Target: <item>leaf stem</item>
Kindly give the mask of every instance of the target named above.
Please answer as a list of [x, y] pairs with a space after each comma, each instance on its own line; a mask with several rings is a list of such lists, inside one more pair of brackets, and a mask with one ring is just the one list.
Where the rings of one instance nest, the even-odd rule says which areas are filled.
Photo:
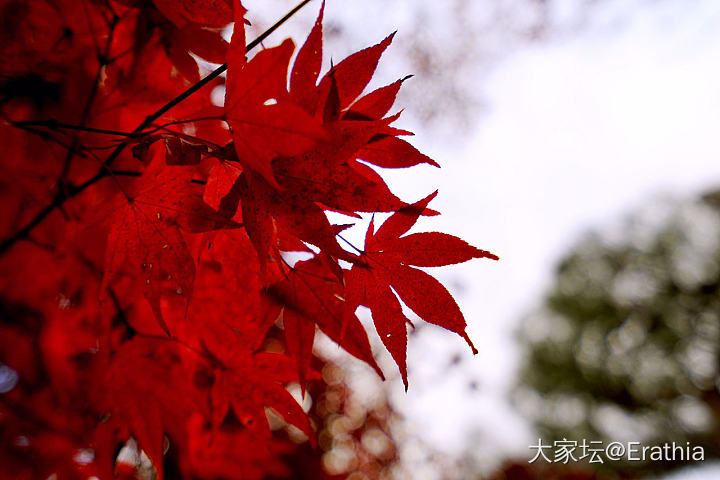
[[350, 241], [346, 240], [343, 236], [338, 233], [338, 234], [335, 235], [352, 248], [358, 252], [361, 256], [365, 254], [365, 252], [355, 246]]

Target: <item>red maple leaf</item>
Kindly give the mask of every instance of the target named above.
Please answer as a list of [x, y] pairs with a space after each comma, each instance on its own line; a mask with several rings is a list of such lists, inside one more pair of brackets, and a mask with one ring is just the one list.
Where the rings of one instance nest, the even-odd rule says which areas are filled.
[[[272, 173], [271, 162], [275, 157], [297, 155], [313, 147], [317, 139], [324, 137], [323, 127], [304, 110], [290, 99], [287, 88], [288, 65], [294, 49], [294, 43], [288, 39], [279, 46], [263, 50], [247, 63], [237, 52], [230, 56], [228, 62], [228, 75], [225, 107], [227, 120], [233, 132], [233, 137], [238, 158], [241, 164], [260, 175], [274, 187], [279, 187]], [[244, 50], [244, 35], [234, 35], [231, 50]]]
[[473, 258], [499, 259], [494, 254], [475, 248], [457, 237], [437, 232], [429, 232], [404, 235], [415, 223], [429, 202], [436, 196], [435, 192], [419, 202], [399, 210], [385, 221], [375, 233], [373, 220], [367, 230], [363, 255], [366, 265], [355, 265], [346, 277], [347, 289], [352, 295], [351, 306], [363, 305], [371, 309], [375, 326], [381, 339], [397, 363], [407, 389], [406, 349], [407, 341], [406, 323], [411, 322], [403, 313], [400, 303], [391, 288], [395, 291], [402, 301], [422, 319], [457, 333], [464, 338], [474, 353], [478, 353], [465, 331], [466, 322], [457, 304], [445, 287], [430, 275], [412, 266], [427, 267], [440, 266], [464, 262]]
[[195, 272], [195, 264], [191, 257], [181, 230], [197, 233], [236, 225], [219, 215], [202, 200], [204, 186], [194, 182], [194, 171], [181, 167], [163, 167], [157, 159], [141, 177], [132, 194], [123, 192], [120, 196], [107, 243], [105, 260], [104, 291], [123, 274], [140, 282], [143, 294], [149, 302], [161, 327], [167, 332], [161, 308], [161, 297], [169, 293], [189, 299], [192, 295]]

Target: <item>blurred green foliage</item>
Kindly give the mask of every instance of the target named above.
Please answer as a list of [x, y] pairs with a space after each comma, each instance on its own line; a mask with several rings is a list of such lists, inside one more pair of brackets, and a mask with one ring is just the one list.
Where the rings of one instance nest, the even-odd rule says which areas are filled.
[[[619, 225], [587, 236], [559, 264], [552, 286], [541, 307], [527, 316], [519, 333], [526, 354], [519, 382], [513, 393], [514, 402], [534, 423], [543, 439], [551, 442], [565, 438], [573, 440], [638, 441], [645, 445], [656, 445], [671, 442], [703, 446], [706, 460], [720, 456], [720, 373], [718, 367], [718, 351], [720, 342], [720, 194], [711, 194], [692, 202], [660, 201]], [[605, 465], [601, 468], [668, 469], [674, 464], [630, 462], [626, 464]]]

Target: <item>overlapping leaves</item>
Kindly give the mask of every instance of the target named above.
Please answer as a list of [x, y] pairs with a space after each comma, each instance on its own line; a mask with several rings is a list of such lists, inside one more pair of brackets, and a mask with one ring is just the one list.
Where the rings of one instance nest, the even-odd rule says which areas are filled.
[[[33, 305], [26, 326], [2, 328], [8, 340], [0, 360], [21, 372], [26, 383], [16, 392], [72, 421], [54, 455], [73, 453], [83, 445], [95, 452], [94, 466], [81, 469], [82, 475], [114, 476], [116, 447], [133, 436], [161, 478], [168, 447], [181, 475], [198, 477], [257, 478], [264, 473], [255, 462], [260, 457], [270, 471], [280, 471], [279, 433], [271, 431], [265, 409], [270, 409], [315, 442], [313, 423], [287, 390], [290, 383], [299, 383], [302, 391], [319, 376], [315, 337], [318, 330], [383, 376], [357, 308], [369, 307], [377, 333], [397, 364], [407, 389], [407, 307], [422, 319], [459, 334], [473, 349], [462, 313], [449, 291], [422, 269], [495, 256], [444, 232], [407, 233], [420, 216], [438, 214], [427, 206], [435, 193], [412, 205], [397, 197], [374, 168], [403, 168], [438, 164], [398, 136], [409, 133], [392, 126], [399, 114], [389, 115], [404, 78], [363, 95], [393, 35], [323, 71], [322, 10], [292, 65], [295, 46], [290, 39], [247, 58], [244, 11], [238, 0], [135, 1], [89, 2], [88, 30], [55, 43], [27, 35], [29, 46], [9, 45], [12, 52], [35, 48], [32, 68], [45, 62], [51, 72], [41, 81], [58, 87], [63, 101], [53, 108], [51, 98], [35, 98], [33, 108], [23, 104], [10, 113], [45, 112], [64, 121], [97, 124], [69, 143], [56, 136], [45, 169], [23, 184], [32, 185], [38, 198], [51, 198], [50, 211], [64, 207], [46, 230], [33, 231], [32, 245], [44, 252], [25, 262], [25, 249], [15, 249], [2, 266], [26, 282], [35, 265], [47, 261], [50, 274], [33, 290], [14, 285], [5, 289], [3, 302]], [[186, 97], [160, 125], [152, 124], [141, 106], [163, 104], [199, 77], [192, 52], [212, 62], [227, 62], [225, 107], [213, 105], [207, 88]], [[381, 211], [391, 215], [377, 230], [371, 220], [364, 245], [349, 246], [341, 235], [348, 224], [331, 224], [327, 212], [339, 212], [356, 224]], [[119, 136], [104, 159], [105, 146], [81, 151], [82, 162], [74, 162], [77, 146], [96, 133]], [[69, 78], [55, 78], [63, 62], [88, 57], [98, 64], [94, 75], [80, 67]], [[39, 439], [45, 417], [18, 422], [20, 434]], [[67, 465], [53, 457], [31, 471], [45, 478]], [[60, 59], [47, 55], [51, 44], [64, 46], [67, 41], [80, 49]], [[44, 366], [31, 353], [50, 344], [53, 367]], [[23, 172], [23, 155], [12, 153], [5, 173]], [[77, 113], [78, 95], [85, 88], [92, 93], [83, 112]], [[233, 455], [232, 442], [254, 449], [259, 455]], [[231, 43], [223, 41], [220, 28], [235, 21]], [[47, 2], [66, 14], [74, 2]], [[21, 417], [1, 404], [0, 419]], [[80, 389], [81, 370], [94, 381]], [[146, 79], [145, 70], [157, 73], [155, 82]], [[3, 133], [11, 147], [20, 143]]]

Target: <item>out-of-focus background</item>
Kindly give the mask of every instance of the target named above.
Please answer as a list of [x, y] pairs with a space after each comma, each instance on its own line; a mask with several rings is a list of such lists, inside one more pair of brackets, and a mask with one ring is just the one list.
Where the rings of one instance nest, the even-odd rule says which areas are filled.
[[[709, 0], [328, 0], [325, 9], [325, 68], [354, 51], [377, 42], [397, 29], [395, 40], [382, 59], [372, 88], [414, 74], [404, 85], [395, 109], [405, 109], [397, 125], [417, 133], [410, 142], [443, 165], [382, 172], [394, 193], [412, 202], [439, 188], [433, 207], [443, 214], [423, 221], [416, 229], [450, 232], [501, 256], [500, 262], [476, 261], [431, 272], [451, 288], [469, 323], [468, 333], [481, 352], [474, 357], [460, 338], [434, 326], [420, 325], [411, 333], [408, 355], [410, 389], [406, 394], [390, 359], [380, 359], [391, 380], [382, 384], [358, 362], [341, 359], [336, 347], [324, 345], [326, 355], [345, 365], [353, 402], [372, 410], [379, 402], [392, 412], [386, 425], [363, 445], [372, 451], [392, 441], [395, 460], [389, 473], [395, 478], [436, 479], [625, 478], [720, 479], [720, 405], [718, 355], [720, 344], [720, 151], [720, 2]], [[704, 446], [704, 463], [670, 462], [528, 464], [539, 438], [549, 444], [556, 440], [639, 441], [648, 446], [670, 442]], [[361, 478], [351, 444], [325, 441], [324, 466], [329, 472]], [[254, 32], [260, 32], [293, 6], [294, 1], [244, 0]], [[290, 34], [301, 45], [321, 6], [315, 1], [266, 42], [269, 47]], [[341, 418], [329, 427], [337, 439], [353, 427]]]

